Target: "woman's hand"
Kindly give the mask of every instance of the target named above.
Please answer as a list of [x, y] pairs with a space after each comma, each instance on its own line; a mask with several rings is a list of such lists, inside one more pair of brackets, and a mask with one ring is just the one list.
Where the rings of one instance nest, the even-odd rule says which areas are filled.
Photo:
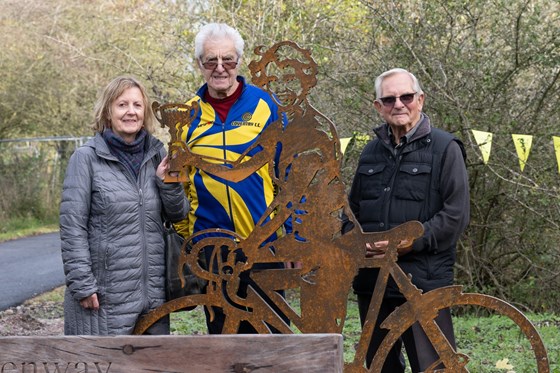
[[170, 167], [168, 154], [166, 155], [158, 166], [156, 172], [156, 176], [161, 179], [160, 180], [164, 181], [166, 175], [168, 175], [172, 178], [176, 178], [175, 179], [179, 176], [179, 172], [169, 172], [169, 167]]
[[80, 300], [80, 305], [85, 309], [89, 309], [98, 310], [99, 308], [99, 303], [98, 298], [96, 293], [93, 294]]
[[169, 168], [169, 160], [167, 154], [162, 160], [158, 166], [156, 170], [156, 175], [159, 179], [163, 181], [167, 172]]

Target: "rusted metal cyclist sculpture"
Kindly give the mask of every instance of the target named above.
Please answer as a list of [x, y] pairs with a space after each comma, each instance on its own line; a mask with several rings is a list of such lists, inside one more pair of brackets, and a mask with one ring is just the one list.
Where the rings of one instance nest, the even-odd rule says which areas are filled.
[[[235, 333], [241, 321], [250, 322], [259, 333], [271, 333], [271, 327], [283, 333], [343, 333], [348, 296], [353, 278], [360, 268], [380, 268], [380, 273], [367, 318], [352, 362], [346, 363], [345, 372], [379, 372], [390, 348], [406, 329], [417, 321], [424, 330], [441, 358], [427, 372], [436, 372], [435, 367], [442, 363], [446, 372], [468, 372], [469, 357], [453, 349], [433, 320], [440, 309], [456, 306], [471, 305], [486, 308], [513, 319], [532, 346], [539, 373], [549, 372], [547, 353], [536, 329], [522, 313], [504, 301], [481, 294], [463, 293], [461, 286], [451, 286], [424, 293], [416, 288], [396, 263], [398, 246], [401, 241], [410, 241], [422, 235], [423, 229], [419, 222], [408, 222], [387, 232], [363, 233], [349, 208], [341, 173], [341, 154], [339, 138], [334, 124], [308, 103], [307, 95], [316, 82], [317, 66], [309, 51], [290, 41], [282, 41], [265, 50], [261, 46], [254, 51], [261, 59], [250, 63], [253, 83], [274, 94], [288, 124], [279, 120], [268, 127], [253, 147], [260, 150], [250, 158], [246, 153], [230, 163], [194, 154], [181, 139], [183, 132], [190, 124], [198, 107], [179, 104], [154, 104], [155, 111], [162, 124], [170, 132], [169, 152], [173, 155], [170, 172], [179, 172], [178, 179], [186, 182], [185, 167], [197, 167], [208, 173], [233, 182], [241, 180], [267, 164], [277, 191], [274, 200], [248, 237], [244, 240], [233, 232], [221, 230], [206, 230], [198, 234], [219, 233], [199, 240], [190, 237], [184, 244], [192, 246], [189, 254], [184, 253], [181, 264], [189, 264], [196, 275], [208, 281], [207, 293], [183, 297], [166, 303], [140, 320], [134, 333], [140, 334], [160, 318], [177, 310], [192, 306], [221, 307], [227, 315], [223, 333]], [[368, 369], [363, 364], [383, 294], [389, 277], [395, 281], [408, 301], [384, 320], [383, 325], [389, 332]], [[274, 311], [251, 286], [243, 299], [237, 293], [240, 275], [259, 263], [292, 262], [301, 263], [296, 268], [250, 271], [252, 280], [284, 316]], [[389, 240], [389, 250], [383, 258], [365, 258], [364, 243]], [[204, 248], [216, 248], [215, 252], [226, 250], [230, 254], [224, 259], [219, 256], [204, 269], [196, 259]], [[299, 295], [299, 307], [294, 307], [276, 291], [289, 289]], [[355, 225], [349, 232], [341, 233], [343, 213], [349, 218]], [[269, 238], [290, 220], [292, 229], [270, 242]], [[245, 261], [235, 260], [238, 252], [244, 253]]]

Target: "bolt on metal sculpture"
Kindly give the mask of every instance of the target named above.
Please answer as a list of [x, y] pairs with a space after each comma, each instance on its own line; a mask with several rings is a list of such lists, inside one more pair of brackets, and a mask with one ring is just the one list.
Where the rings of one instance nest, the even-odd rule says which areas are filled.
[[[239, 181], [266, 165], [277, 190], [274, 200], [246, 239], [223, 229], [205, 230], [186, 240], [191, 249], [188, 255], [184, 249], [181, 265], [189, 265], [197, 276], [208, 281], [207, 293], [187, 296], [165, 303], [138, 322], [135, 333], [140, 334], [156, 321], [174, 311], [198, 305], [222, 307], [226, 318], [223, 333], [235, 333], [241, 321], [249, 322], [260, 333], [271, 333], [272, 328], [282, 333], [294, 333], [294, 328], [303, 333], [343, 333], [350, 284], [360, 268], [379, 268], [380, 272], [371, 303], [353, 361], [345, 364], [345, 372], [379, 372], [392, 345], [416, 321], [423, 328], [440, 357], [426, 372], [468, 372], [469, 357], [456, 351], [449, 343], [433, 319], [441, 309], [457, 306], [472, 305], [486, 308], [513, 320], [531, 344], [540, 373], [549, 372], [547, 353], [537, 330], [519, 310], [499, 299], [481, 294], [463, 293], [461, 286], [451, 286], [424, 293], [413, 285], [410, 279], [397, 264], [397, 247], [402, 240], [412, 241], [424, 233], [420, 222], [409, 222], [385, 232], [367, 233], [362, 231], [349, 207], [341, 174], [341, 154], [339, 138], [334, 124], [308, 104], [307, 94], [316, 83], [317, 66], [309, 51], [290, 41], [282, 41], [265, 50], [260, 46], [254, 51], [261, 59], [249, 64], [253, 83], [267, 91], [277, 99], [283, 117], [265, 129], [255, 145], [234, 161], [204, 157], [193, 152], [181, 138], [195, 117], [198, 107], [181, 104], [154, 104], [154, 109], [163, 127], [168, 127], [170, 135], [169, 151], [171, 155], [169, 180], [188, 182], [185, 171], [186, 167], [197, 167], [205, 172], [233, 182]], [[382, 327], [390, 330], [368, 369], [364, 362], [381, 301], [389, 278], [394, 280], [407, 301], [382, 322]], [[389, 240], [388, 254], [381, 258], [365, 258], [365, 243]], [[197, 260], [201, 251], [208, 248], [229, 253], [224, 259], [219, 256], [204, 269]], [[296, 268], [251, 270], [256, 263], [298, 262]], [[237, 293], [240, 276], [249, 272], [252, 282], [244, 298]], [[299, 307], [293, 307], [279, 292], [288, 289], [299, 295]], [[270, 237], [289, 221], [293, 228], [271, 242]], [[342, 232], [343, 216], [347, 216], [353, 227], [347, 232]], [[241, 251], [247, 260], [240, 261], [235, 257]], [[260, 150], [250, 158], [246, 153], [255, 149]], [[214, 233], [214, 237], [195, 238], [208, 233]], [[444, 370], [436, 369], [442, 363]]]

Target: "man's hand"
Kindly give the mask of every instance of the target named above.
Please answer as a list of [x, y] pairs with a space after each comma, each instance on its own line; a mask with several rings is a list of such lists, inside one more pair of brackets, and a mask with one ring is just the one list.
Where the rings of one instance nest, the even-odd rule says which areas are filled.
[[412, 251], [412, 247], [413, 241], [409, 240], [401, 240], [397, 247], [398, 257], [399, 255], [399, 257], [407, 254]]
[[292, 269], [301, 269], [302, 267], [302, 263], [300, 262], [286, 262], [285, 264], [285, 268]]
[[373, 243], [373, 245], [367, 241], [366, 246], [366, 258], [380, 258], [384, 256], [386, 252], [388, 245], [389, 241], [384, 240], [386, 241], [378, 241]]
[[[385, 240], [383, 241], [379, 241], [372, 243], [374, 244], [366, 243], [366, 258], [382, 258], [385, 254], [388, 247], [389, 241]], [[407, 254], [412, 251], [412, 245], [413, 241], [409, 240], [401, 240], [397, 247], [397, 252], [399, 257]]]

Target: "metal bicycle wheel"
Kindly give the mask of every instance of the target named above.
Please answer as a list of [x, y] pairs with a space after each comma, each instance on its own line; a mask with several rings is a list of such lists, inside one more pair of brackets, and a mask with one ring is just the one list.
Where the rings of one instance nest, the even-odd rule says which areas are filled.
[[[433, 320], [441, 309], [459, 306], [476, 306], [493, 311], [497, 314], [509, 318], [519, 327], [521, 332], [530, 344], [535, 357], [538, 373], [549, 373], [550, 369], [546, 350], [538, 332], [534, 326], [521, 311], [508, 303], [497, 298], [483, 294], [469, 293], [461, 293], [461, 286], [451, 286], [428, 292], [422, 295], [420, 300], [414, 305], [410, 302], [404, 304], [396, 310], [383, 321], [382, 326], [390, 330], [378, 350], [368, 371], [373, 372], [380, 372], [388, 352], [402, 334], [415, 322], [419, 322], [430, 339], [436, 350], [440, 352], [440, 359], [427, 369], [424, 373], [441, 372], [469, 372], [468, 367], [469, 357], [462, 353], [455, 351], [447, 341]], [[419, 319], [414, 317], [420, 313], [411, 311], [412, 307], [416, 309], [420, 308], [431, 309], [432, 313], [426, 313], [426, 317]], [[445, 364], [445, 369], [435, 369], [441, 363]]]

